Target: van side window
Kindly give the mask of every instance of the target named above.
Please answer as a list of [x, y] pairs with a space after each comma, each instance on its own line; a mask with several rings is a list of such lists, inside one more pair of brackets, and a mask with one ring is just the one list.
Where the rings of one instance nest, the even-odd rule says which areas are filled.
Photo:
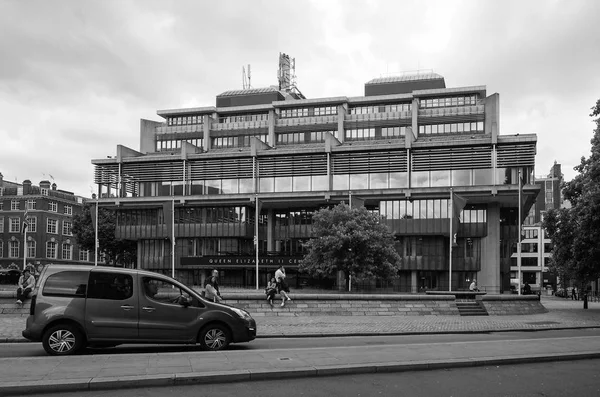
[[89, 272], [87, 271], [63, 271], [51, 275], [45, 280], [42, 292], [42, 295], [47, 296], [76, 297], [85, 297], [88, 276]]
[[147, 298], [156, 301], [163, 303], [178, 304], [179, 297], [182, 296], [187, 299], [191, 297], [187, 292], [175, 285], [161, 279], [146, 277], [143, 278], [144, 293]]
[[90, 275], [87, 298], [92, 299], [119, 300], [124, 300], [133, 296], [133, 279], [131, 275], [108, 272], [96, 272], [92, 271]]

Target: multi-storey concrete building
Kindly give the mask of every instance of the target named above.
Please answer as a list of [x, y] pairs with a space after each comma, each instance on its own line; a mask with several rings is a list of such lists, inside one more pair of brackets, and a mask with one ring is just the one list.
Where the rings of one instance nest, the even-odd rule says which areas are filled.
[[[561, 171], [561, 165], [555, 162], [547, 175], [535, 177], [534, 183], [541, 188], [535, 202], [531, 207], [523, 226], [522, 254], [521, 265], [522, 283], [528, 282], [534, 290], [545, 289], [557, 290], [557, 276], [548, 271], [548, 265], [552, 252], [552, 242], [546, 235], [542, 225], [544, 214], [551, 209], [558, 209], [562, 207], [563, 201], [560, 185], [563, 181], [563, 175]], [[518, 273], [517, 255], [515, 251], [512, 258], [511, 277], [515, 279]], [[518, 279], [513, 282], [517, 284]]]
[[[74, 215], [81, 213], [84, 199], [69, 192], [57, 189], [57, 185], [46, 180], [40, 182], [38, 187], [33, 185], [30, 180], [26, 180], [21, 184], [5, 181], [0, 173], [0, 267], [5, 269], [10, 268], [22, 269], [24, 265], [24, 240], [26, 236], [27, 255], [25, 265], [34, 268], [51, 263], [77, 264], [94, 262], [93, 253], [80, 249], [72, 233], [73, 219]], [[26, 219], [28, 225], [26, 234], [23, 233], [23, 223]]]
[[[206, 269], [218, 267], [226, 284], [255, 285], [254, 223], [258, 221], [259, 278], [262, 285], [277, 263], [284, 263], [292, 275], [292, 285], [300, 282], [294, 270], [303, 252], [302, 243], [311, 237], [311, 212], [357, 197], [369, 210], [379, 213], [395, 234], [403, 265], [394, 288], [407, 292], [429, 289], [449, 289], [450, 205], [451, 190], [467, 199], [453, 252], [452, 289], [465, 288], [475, 276], [481, 287], [492, 293], [510, 290], [511, 254], [518, 235], [518, 171], [525, 176], [525, 215], [541, 188], [530, 183], [534, 168], [537, 136], [530, 134], [500, 135], [499, 94], [487, 95], [485, 86], [447, 88], [443, 76], [433, 73], [374, 79], [365, 84], [365, 96], [357, 97], [342, 96], [308, 99], [290, 90], [271, 88], [228, 91], [217, 96], [215, 106], [157, 111], [163, 122], [141, 120], [139, 151], [118, 145], [116, 157], [93, 160], [100, 205], [117, 209], [117, 237], [138, 240], [138, 267], [169, 273], [174, 268], [176, 276], [190, 282], [201, 283]], [[176, 236], [172, 261], [171, 224]]]

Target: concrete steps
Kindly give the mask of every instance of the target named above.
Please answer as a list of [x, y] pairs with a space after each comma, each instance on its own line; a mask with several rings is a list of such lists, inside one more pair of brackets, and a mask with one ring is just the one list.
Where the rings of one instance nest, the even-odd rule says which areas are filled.
[[488, 313], [484, 306], [478, 301], [474, 300], [457, 300], [456, 303], [460, 316], [488, 316]]

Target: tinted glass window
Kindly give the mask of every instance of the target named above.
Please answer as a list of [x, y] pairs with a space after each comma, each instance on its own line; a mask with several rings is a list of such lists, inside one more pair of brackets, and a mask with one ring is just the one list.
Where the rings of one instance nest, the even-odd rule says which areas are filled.
[[181, 288], [165, 280], [148, 277], [143, 277], [144, 293], [147, 298], [159, 302], [173, 304], [179, 304], [179, 297], [182, 296], [186, 299], [190, 299], [190, 294]]
[[130, 298], [133, 293], [133, 279], [131, 275], [119, 273], [105, 272], [91, 272], [88, 288], [88, 299], [124, 300]]
[[85, 297], [87, 281], [89, 272], [87, 271], [63, 271], [50, 275], [46, 280], [43, 289], [42, 294], [45, 295], [77, 297]]

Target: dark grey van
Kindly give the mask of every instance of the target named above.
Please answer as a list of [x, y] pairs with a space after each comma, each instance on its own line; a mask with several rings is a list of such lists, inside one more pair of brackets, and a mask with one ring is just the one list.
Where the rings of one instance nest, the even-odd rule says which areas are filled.
[[170, 277], [147, 271], [98, 266], [62, 265], [47, 265], [41, 275], [37, 286], [32, 297], [30, 312], [22, 336], [32, 341], [41, 342], [49, 355], [66, 355], [74, 353], [86, 346], [107, 347], [127, 343], [156, 343], [199, 344], [205, 350], [222, 350], [232, 343], [248, 342], [256, 338], [256, 323], [249, 313], [241, 309], [205, 300], [195, 291]]

